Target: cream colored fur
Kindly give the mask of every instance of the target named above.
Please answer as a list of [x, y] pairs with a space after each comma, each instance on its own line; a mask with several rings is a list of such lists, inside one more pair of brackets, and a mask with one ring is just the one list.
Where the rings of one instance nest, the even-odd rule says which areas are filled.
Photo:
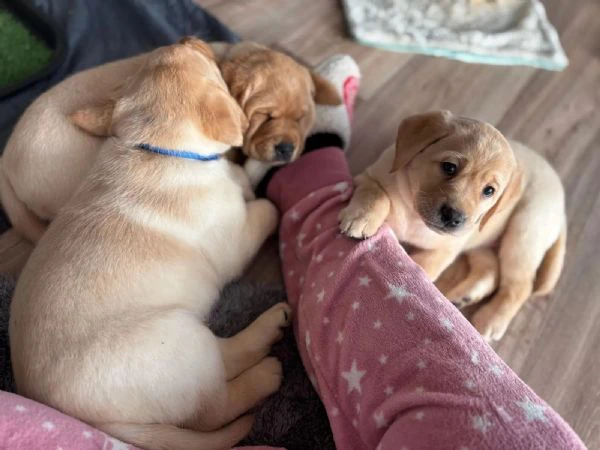
[[[156, 51], [144, 62], [129, 60], [140, 69], [116, 96], [115, 103], [104, 112], [84, 109], [71, 117], [88, 132], [102, 130], [113, 136], [100, 143], [78, 134], [64, 114], [57, 122], [72, 134], [81, 147], [69, 150], [86, 152], [94, 162], [87, 177], [72, 197], [65, 191], [72, 178], [62, 184], [65, 206], [61, 208], [34, 250], [19, 279], [11, 307], [10, 336], [13, 367], [18, 392], [93, 425], [128, 442], [149, 449], [229, 449], [249, 431], [253, 418], [242, 415], [277, 389], [281, 381], [281, 366], [275, 358], [265, 358], [272, 343], [281, 338], [281, 327], [289, 325], [290, 311], [286, 304], [275, 305], [241, 333], [229, 339], [216, 338], [203, 322], [225, 283], [239, 276], [277, 224], [277, 210], [268, 200], [246, 200], [249, 184], [242, 171], [225, 160], [202, 162], [153, 154], [134, 147], [139, 141], [204, 154], [222, 153], [243, 139], [242, 111], [228, 93], [214, 61], [204, 55], [201, 41], [191, 40]], [[213, 113], [220, 119], [217, 124], [205, 121]], [[81, 171], [87, 162], [72, 165]]]

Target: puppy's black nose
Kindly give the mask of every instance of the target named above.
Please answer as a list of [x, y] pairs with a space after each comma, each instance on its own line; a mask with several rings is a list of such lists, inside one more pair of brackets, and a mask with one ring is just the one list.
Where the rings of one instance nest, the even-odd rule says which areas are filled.
[[440, 208], [439, 212], [441, 220], [445, 228], [453, 229], [459, 227], [465, 223], [466, 218], [463, 212], [455, 209], [444, 203]]
[[279, 142], [275, 147], [275, 158], [279, 161], [290, 161], [294, 151], [294, 144], [290, 142]]

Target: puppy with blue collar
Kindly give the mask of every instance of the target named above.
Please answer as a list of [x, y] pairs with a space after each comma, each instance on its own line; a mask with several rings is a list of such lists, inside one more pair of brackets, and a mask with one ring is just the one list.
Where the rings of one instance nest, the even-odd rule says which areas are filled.
[[220, 156], [232, 146], [241, 145], [247, 119], [223, 82], [210, 48], [197, 39], [190, 39], [156, 50], [124, 84], [113, 100], [80, 109], [70, 116], [74, 124], [91, 134], [106, 139], [88, 176], [43, 235], [21, 274], [11, 306], [10, 338], [13, 368], [18, 392], [90, 424], [122, 440], [146, 449], [229, 449], [250, 430], [253, 420], [246, 412], [280, 387], [282, 372], [278, 360], [265, 357], [290, 320], [290, 309], [284, 304], [275, 305], [239, 334], [229, 339], [218, 339], [204, 323], [224, 284], [239, 276], [268, 236], [276, 230], [277, 209], [266, 199], [254, 200], [243, 171]]

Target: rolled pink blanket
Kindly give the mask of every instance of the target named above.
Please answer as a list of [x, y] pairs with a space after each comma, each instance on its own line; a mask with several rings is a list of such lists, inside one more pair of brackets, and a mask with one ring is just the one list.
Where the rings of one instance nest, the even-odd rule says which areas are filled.
[[584, 449], [584, 443], [554, 410], [534, 393], [494, 352], [453, 305], [446, 300], [405, 252], [390, 229], [385, 225], [372, 239], [357, 241], [338, 235], [338, 215], [352, 194], [352, 182], [343, 153], [334, 147], [312, 152], [278, 171], [268, 186], [268, 195], [283, 213], [280, 235], [282, 264], [289, 301], [295, 312], [294, 330], [304, 364], [327, 409], [337, 447], [344, 450], [517, 449]]

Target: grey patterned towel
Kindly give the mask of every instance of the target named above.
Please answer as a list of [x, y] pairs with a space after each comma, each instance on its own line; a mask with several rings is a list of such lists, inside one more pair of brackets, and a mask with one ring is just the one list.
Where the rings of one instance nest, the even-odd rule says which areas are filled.
[[567, 66], [568, 61], [562, 48], [556, 31], [547, 19], [543, 4], [538, 0], [343, 0], [348, 23], [353, 36], [363, 44], [401, 52], [420, 53], [451, 58], [468, 62], [509, 65], [528, 65], [553, 70], [560, 70]]

